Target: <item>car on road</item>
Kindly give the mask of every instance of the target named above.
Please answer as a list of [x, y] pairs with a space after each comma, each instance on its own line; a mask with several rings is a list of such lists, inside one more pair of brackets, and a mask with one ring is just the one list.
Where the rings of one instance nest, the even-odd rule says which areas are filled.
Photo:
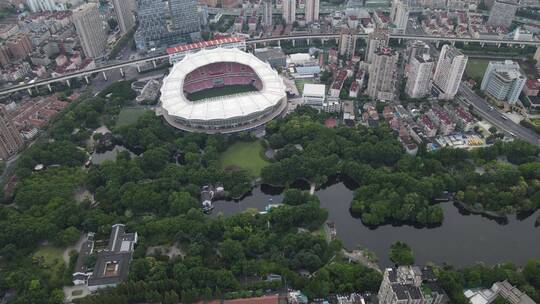
[[501, 118], [505, 120], [509, 120], [508, 119], [505, 115], [501, 115]]
[[491, 110], [494, 110], [494, 107], [493, 106], [489, 106], [490, 111]]

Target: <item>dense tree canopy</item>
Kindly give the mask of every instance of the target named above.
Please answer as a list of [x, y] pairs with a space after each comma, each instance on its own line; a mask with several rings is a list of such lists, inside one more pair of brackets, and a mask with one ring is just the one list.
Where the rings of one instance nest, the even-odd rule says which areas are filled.
[[463, 294], [463, 289], [468, 288], [491, 288], [493, 283], [508, 280], [510, 284], [516, 286], [532, 298], [537, 303], [540, 299], [540, 287], [537, 285], [540, 272], [539, 266], [540, 260], [533, 259], [528, 261], [523, 269], [520, 268], [510, 263], [501, 263], [494, 266], [489, 266], [482, 264], [478, 264], [458, 270], [448, 266], [440, 268], [436, 271], [439, 281], [450, 297], [451, 303], [464, 304], [469, 303]]
[[[200, 210], [200, 190], [203, 185], [222, 183], [229, 197], [239, 197], [251, 190], [252, 182], [247, 172], [223, 170], [219, 163], [219, 154], [236, 141], [253, 140], [250, 134], [224, 135], [190, 134], [173, 129], [151, 113], [144, 115], [134, 124], [117, 127], [114, 122], [120, 110], [133, 96], [128, 83], [121, 83], [97, 96], [85, 93], [50, 124], [48, 136], [23, 153], [17, 166], [18, 183], [14, 192], [11, 206], [0, 206], [0, 292], [13, 289], [18, 292], [14, 303], [60, 303], [63, 285], [69, 285], [74, 258], [68, 263], [49, 264], [34, 255], [43, 245], [64, 247], [73, 244], [83, 232], [96, 232], [98, 238], [107, 238], [113, 223], [126, 223], [128, 231], [137, 231], [140, 237], [132, 261], [128, 280], [116, 288], [82, 299], [78, 303], [138, 303], [142, 302], [189, 303], [202, 299], [247, 297], [282, 288], [284, 281], [266, 281], [267, 274], [280, 274], [291, 288], [302, 289], [312, 298], [324, 296], [331, 292], [377, 292], [382, 274], [358, 264], [350, 264], [341, 254], [340, 241], [327, 242], [319, 230], [329, 215], [327, 210], [320, 208], [318, 199], [306, 192], [289, 188], [284, 192], [283, 205], [263, 214], [248, 212], [227, 216], [206, 216]], [[359, 127], [328, 129], [322, 123], [328, 114], [318, 114], [311, 109], [300, 108], [295, 114], [269, 123], [266, 137], [269, 147], [277, 150], [276, 159], [262, 170], [262, 181], [277, 185], [289, 185], [300, 179], [321, 185], [337, 174], [347, 175], [360, 185], [351, 204], [352, 210], [359, 213], [364, 224], [379, 225], [391, 221], [426, 224], [442, 222], [442, 209], [432, 202], [445, 191], [456, 194], [457, 199], [478, 209], [512, 212], [537, 209], [540, 205], [540, 167], [536, 161], [538, 148], [519, 141], [495, 144], [491, 147], [472, 151], [444, 149], [434, 153], [419, 152], [417, 157], [408, 156], [388, 126], [377, 128]], [[463, 296], [458, 290], [463, 286], [483, 286], [505, 277], [537, 299], [540, 282], [538, 260], [527, 263], [522, 272], [507, 264], [492, 268], [440, 269], [438, 275], [455, 303], [461, 303]], [[135, 153], [122, 152], [114, 159], [86, 169], [82, 165], [87, 157], [87, 141], [95, 128], [106, 124], [120, 144]], [[400, 265], [414, 263], [410, 248], [398, 243], [391, 250], [392, 260]], [[85, 189], [94, 195], [95, 202], [76, 200], [74, 193]], [[174, 247], [177, 254], [170, 256], [159, 250], [147, 255], [147, 249], [156, 246]], [[36, 164], [45, 164], [45, 170], [33, 171]]]
[[[341, 244], [335, 241], [329, 243], [317, 232], [327, 217], [327, 211], [320, 208], [318, 198], [292, 188], [286, 192], [283, 206], [264, 214], [243, 213], [228, 217], [208, 217], [201, 212], [199, 202], [200, 189], [204, 185], [222, 183], [230, 196], [240, 196], [251, 189], [251, 179], [246, 171], [224, 171], [219, 164], [219, 154], [237, 140], [252, 140], [251, 135], [215, 136], [183, 133], [170, 128], [153, 114], [144, 115], [133, 125], [115, 127], [111, 120], [127, 100], [110, 89], [108, 93], [95, 97], [85, 94], [77, 101], [72, 103], [49, 127], [50, 136], [23, 153], [17, 169], [20, 180], [13, 197], [14, 207], [0, 207], [0, 265], [2, 272], [0, 279], [0, 291], [15, 289], [18, 295], [14, 303], [59, 303], [62, 297], [61, 286], [70, 284], [72, 264], [59, 263], [54, 266], [34, 262], [33, 254], [44, 242], [61, 248], [75, 243], [83, 232], [96, 232], [98, 238], [107, 238], [113, 223], [126, 223], [129, 231], [137, 231], [140, 237], [130, 268], [129, 280], [117, 288], [83, 299], [80, 303], [123, 303], [154, 302], [175, 303], [179, 300], [186, 303], [201, 299], [258, 295], [269, 289], [276, 290], [282, 287], [282, 281], [265, 281], [264, 277], [271, 273], [282, 274], [293, 288], [311, 288], [313, 296], [322, 294], [315, 286], [337, 286], [341, 289], [353, 291], [359, 288], [375, 292], [380, 282], [380, 275], [359, 265], [348, 265], [340, 256]], [[106, 122], [119, 143], [140, 155], [121, 152], [114, 161], [106, 161], [89, 169], [84, 168], [86, 142], [95, 127]], [[160, 253], [146, 255], [147, 247], [174, 244], [179, 248], [180, 256], [170, 258]], [[75, 201], [75, 192], [87, 189], [94, 195], [96, 203]], [[316, 278], [302, 277], [301, 272], [318, 273]], [[36, 164], [45, 164], [45, 170], [32, 172]], [[354, 282], [344, 282], [352, 274]], [[335, 155], [330, 162], [338, 163]]]
[[414, 264], [414, 258], [412, 250], [406, 243], [399, 241], [391, 245], [389, 255], [391, 261], [398, 265], [410, 265]]

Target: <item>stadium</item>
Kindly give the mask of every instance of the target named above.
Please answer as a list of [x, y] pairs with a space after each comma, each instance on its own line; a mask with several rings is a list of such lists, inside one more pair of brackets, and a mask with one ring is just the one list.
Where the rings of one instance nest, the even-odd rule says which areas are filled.
[[178, 129], [194, 132], [217, 133], [230, 133], [254, 129], [266, 123], [284, 112], [287, 106], [286, 90], [283, 81], [276, 71], [272, 69], [270, 65], [260, 60], [253, 55], [237, 49], [228, 49], [219, 48], [210, 50], [202, 50], [196, 53], [189, 54], [181, 61], [175, 64], [170, 73], [164, 80], [161, 90], [160, 106], [157, 113], [164, 116], [167, 122]]

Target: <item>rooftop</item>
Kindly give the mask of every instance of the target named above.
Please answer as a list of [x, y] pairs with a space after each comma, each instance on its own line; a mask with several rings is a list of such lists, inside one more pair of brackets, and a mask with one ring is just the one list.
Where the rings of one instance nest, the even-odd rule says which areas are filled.
[[169, 55], [179, 52], [192, 51], [190, 50], [202, 49], [208, 47], [218, 46], [224, 44], [241, 42], [245, 39], [241, 37], [226, 37], [222, 38], [213, 40], [205, 41], [172, 47], [166, 50]]
[[138, 238], [137, 233], [125, 233], [125, 225], [121, 224], [115, 224], [112, 228], [107, 249], [96, 252], [96, 262], [91, 275], [88, 281], [88, 286], [96, 286], [98, 287], [110, 285], [115, 285], [127, 279], [128, 272], [133, 250]]
[[[203, 50], [188, 55], [181, 61], [175, 64], [170, 73], [164, 80], [161, 89], [161, 108], [165, 110], [168, 115], [185, 118], [191, 120], [199, 120], [204, 121], [226, 119], [244, 116], [264, 110], [279, 103], [286, 95], [283, 81], [276, 71], [271, 68], [269, 64], [262, 61], [251, 54], [237, 49], [227, 49], [218, 48], [210, 50]], [[241, 95], [201, 100], [193, 103], [187, 99], [183, 91], [186, 75], [199, 68], [214, 63], [222, 62], [234, 62], [250, 67], [262, 82], [262, 90]]]
[[324, 84], [304, 84], [303, 93], [304, 95], [315, 96], [324, 96], [326, 93], [326, 88]]

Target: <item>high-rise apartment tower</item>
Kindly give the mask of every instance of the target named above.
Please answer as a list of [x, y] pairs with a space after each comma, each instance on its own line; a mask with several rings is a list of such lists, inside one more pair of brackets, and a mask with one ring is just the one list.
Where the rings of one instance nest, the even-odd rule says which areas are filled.
[[99, 12], [97, 3], [87, 3], [80, 6], [73, 11], [73, 21], [81, 44], [85, 55], [90, 58], [99, 58], [104, 57], [107, 43], [107, 34], [103, 22], [103, 20]]
[[445, 100], [453, 99], [457, 93], [461, 80], [467, 64], [468, 58], [461, 51], [450, 45], [444, 45], [440, 53], [433, 79], [435, 86], [440, 90], [439, 95], [439, 99], [447, 99]]

